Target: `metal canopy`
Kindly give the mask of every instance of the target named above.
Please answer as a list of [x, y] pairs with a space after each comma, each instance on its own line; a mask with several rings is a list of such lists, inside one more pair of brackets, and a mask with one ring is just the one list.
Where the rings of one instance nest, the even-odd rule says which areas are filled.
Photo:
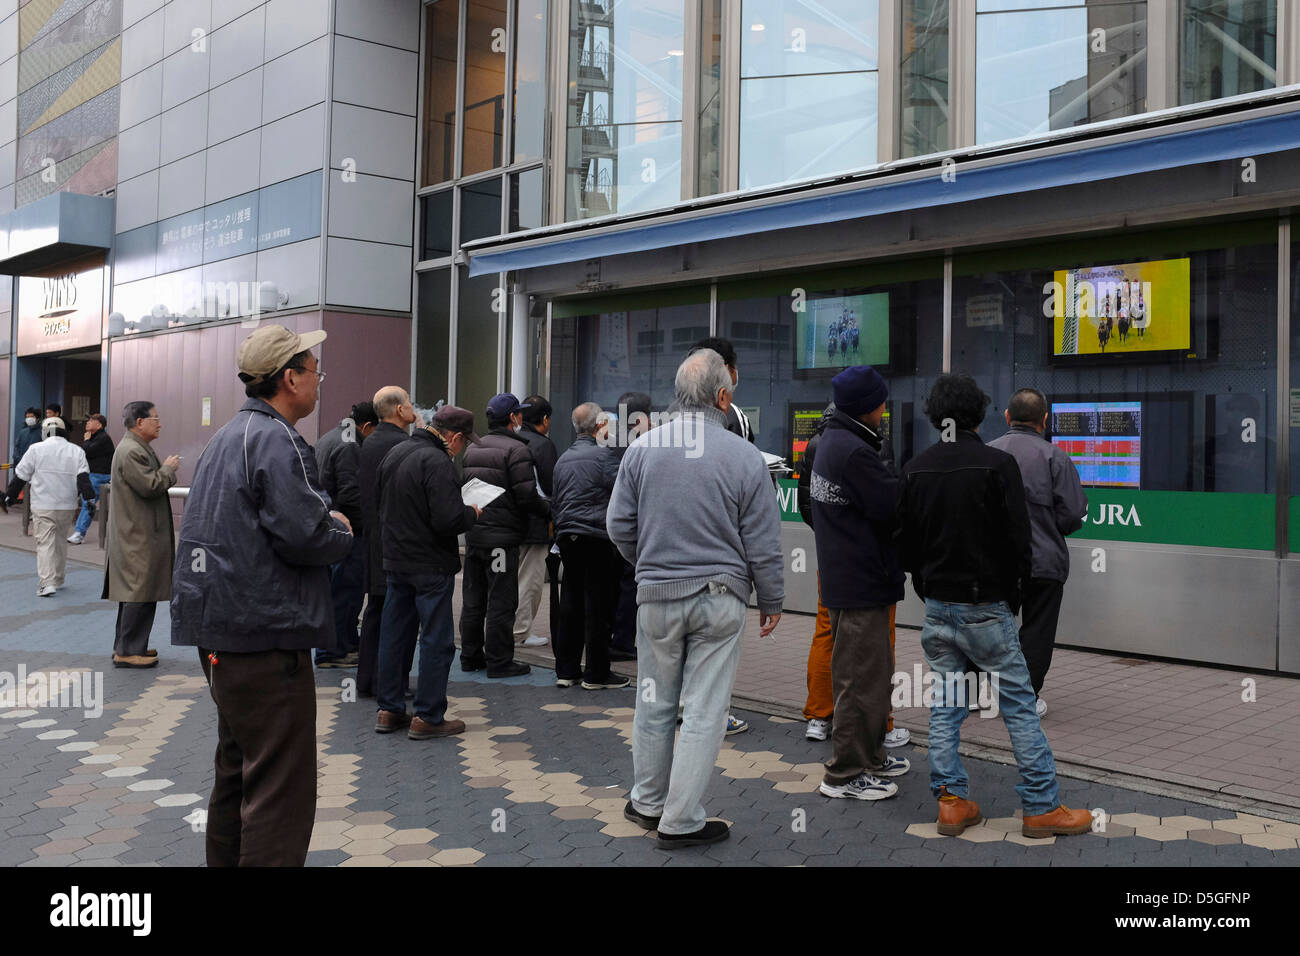
[[50, 269], [63, 262], [96, 252], [104, 252], [112, 247], [115, 212], [114, 199], [59, 191], [0, 217], [0, 274], [29, 275]]

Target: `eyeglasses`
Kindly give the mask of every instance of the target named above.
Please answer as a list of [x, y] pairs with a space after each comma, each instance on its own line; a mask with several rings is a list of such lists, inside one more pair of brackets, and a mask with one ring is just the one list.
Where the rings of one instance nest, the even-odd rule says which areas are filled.
[[318, 376], [319, 383], [323, 384], [327, 374], [317, 369], [310, 369], [300, 366], [288, 366], [288, 368], [305, 372], [309, 372]]

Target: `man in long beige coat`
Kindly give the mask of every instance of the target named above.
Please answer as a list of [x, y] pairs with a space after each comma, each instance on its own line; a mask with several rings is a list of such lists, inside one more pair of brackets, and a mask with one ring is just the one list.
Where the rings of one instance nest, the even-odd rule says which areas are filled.
[[173, 522], [167, 490], [177, 481], [178, 456], [171, 456], [161, 463], [151, 446], [161, 431], [156, 408], [151, 402], [129, 402], [124, 411], [124, 424], [127, 429], [112, 458], [107, 541], [107, 557], [103, 598], [119, 602], [113, 660], [115, 667], [149, 667], [157, 665], [156, 651], [147, 649], [158, 601], [170, 601], [174, 543]]

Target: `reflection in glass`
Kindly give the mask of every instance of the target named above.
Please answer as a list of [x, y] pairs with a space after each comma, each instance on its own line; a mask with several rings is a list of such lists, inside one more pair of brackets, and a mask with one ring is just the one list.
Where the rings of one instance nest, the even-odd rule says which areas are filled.
[[454, 175], [454, 164], [459, 0], [435, 0], [426, 6], [426, 40], [425, 44], [426, 66], [424, 97], [424, 132], [422, 185], [433, 185], [450, 180]]
[[722, 0], [702, 0], [700, 30], [700, 65], [697, 124], [697, 161], [696, 194], [703, 196], [717, 193], [721, 186], [720, 134], [721, 130], [721, 36]]
[[461, 187], [460, 233], [459, 240], [461, 245], [476, 239], [499, 235], [501, 231], [501, 178], [493, 178]]
[[1277, 85], [1277, 19], [1276, 0], [1187, 0], [1183, 5], [1181, 103], [1193, 103], [1267, 89]]
[[457, 310], [456, 397], [454, 404], [472, 411], [485, 429], [487, 401], [497, 392], [498, 313], [494, 309], [497, 288], [503, 285], [501, 274], [490, 274], [466, 279], [466, 271], [462, 269], [459, 280]]
[[516, 16], [515, 54], [514, 123], [512, 149], [514, 163], [543, 159], [544, 123], [547, 109], [546, 58], [546, 0], [519, 0]]
[[873, 72], [829, 75], [767, 78], [741, 81], [740, 185], [743, 189], [831, 174], [869, 166], [876, 162], [878, 73]]
[[512, 232], [540, 227], [544, 221], [543, 173], [540, 167], [510, 176], [510, 206], [508, 231]]
[[506, 0], [468, 0], [465, 42], [464, 150], [461, 176], [466, 176], [498, 167], [502, 164], [506, 59], [506, 37], [507, 23]]
[[950, 149], [948, 122], [949, 100], [949, 37], [948, 0], [904, 0], [901, 63], [902, 71], [901, 136], [900, 148], [902, 157], [918, 156]]
[[608, 0], [584, 0], [571, 4], [569, 59], [569, 102], [567, 111], [566, 218], [585, 218], [675, 202], [680, 196], [681, 161], [682, 77], [684, 54], [684, 0], [644, 0], [635, 5]]
[[415, 375], [416, 389], [413, 399], [421, 406], [430, 407], [440, 399], [447, 400], [448, 358], [451, 314], [450, 289], [451, 276], [450, 269], [445, 268], [418, 273], [417, 353]]
[[976, 135], [978, 144], [1032, 135], [1142, 112], [1146, 107], [1147, 3], [1097, 3], [1045, 10], [977, 14]]
[[421, 214], [423, 226], [420, 259], [424, 260], [442, 258], [451, 255], [452, 249], [453, 191], [449, 188], [421, 198]]
[[741, 78], [875, 70], [878, 64], [878, 0], [822, 0], [814, 4], [807, 0], [744, 0], [741, 30]]

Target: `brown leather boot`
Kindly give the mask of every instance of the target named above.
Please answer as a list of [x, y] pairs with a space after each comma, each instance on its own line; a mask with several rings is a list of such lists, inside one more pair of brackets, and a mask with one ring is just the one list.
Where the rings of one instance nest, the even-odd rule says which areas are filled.
[[467, 728], [464, 721], [456, 719], [445, 719], [437, 724], [430, 723], [417, 716], [412, 719], [408, 733], [408, 738], [414, 740], [423, 740], [460, 734]]
[[947, 836], [958, 836], [968, 827], [979, 824], [983, 819], [980, 809], [977, 803], [953, 794], [949, 794], [946, 787], [942, 787], [939, 799], [939, 811], [937, 829], [940, 834]]
[[377, 713], [375, 733], [391, 733], [409, 725], [411, 721], [410, 715], [403, 713], [398, 713], [381, 709]]
[[1060, 835], [1075, 835], [1089, 832], [1092, 825], [1092, 817], [1089, 809], [1072, 810], [1062, 805], [1049, 813], [1023, 817], [1022, 822], [1022, 835], [1031, 838], [1043, 838]]

